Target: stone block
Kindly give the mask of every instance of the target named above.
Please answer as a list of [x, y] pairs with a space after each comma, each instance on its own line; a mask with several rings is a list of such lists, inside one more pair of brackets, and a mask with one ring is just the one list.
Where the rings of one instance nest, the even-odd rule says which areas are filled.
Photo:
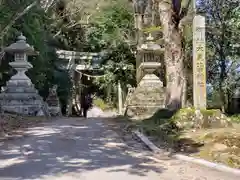
[[163, 87], [163, 84], [157, 76], [153, 74], [148, 74], [144, 76], [139, 84], [139, 86], [135, 89], [130, 98], [129, 103], [126, 110], [126, 114], [130, 117], [134, 117], [136, 119], [147, 118], [153, 115], [154, 115], [154, 113], [160, 109], [165, 108], [165, 87]]

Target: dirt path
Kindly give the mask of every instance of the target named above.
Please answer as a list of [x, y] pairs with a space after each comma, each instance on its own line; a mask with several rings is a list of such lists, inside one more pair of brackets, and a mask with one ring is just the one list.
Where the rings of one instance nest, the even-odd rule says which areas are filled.
[[108, 128], [100, 118], [91, 118], [86, 120], [79, 118], [69, 118], [67, 119], [61, 119], [40, 125], [36, 127], [26, 130], [23, 137], [19, 137], [8, 141], [0, 142], [0, 180], [26, 180], [30, 179], [53, 180], [92, 180], [96, 179], [109, 180], [116, 180], [120, 179], [131, 180], [213, 180], [235, 180], [239, 178], [202, 167], [177, 160], [169, 159], [163, 157], [159, 160], [154, 159], [151, 153], [142, 149], [138, 146], [130, 147], [126, 145], [116, 133]]

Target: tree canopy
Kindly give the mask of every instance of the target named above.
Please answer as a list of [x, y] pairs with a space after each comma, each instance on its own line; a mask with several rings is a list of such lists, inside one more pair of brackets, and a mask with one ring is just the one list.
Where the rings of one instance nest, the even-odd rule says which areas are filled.
[[[194, 15], [193, 2], [189, 0], [167, 2], [159, 0], [145, 0], [142, 5], [140, 1], [116, 0], [92, 0], [91, 2], [84, 0], [44, 0], [40, 1], [34, 0], [2, 0], [0, 6], [0, 16], [1, 64], [0, 68], [1, 85], [2, 87], [14, 72], [8, 65], [8, 62], [12, 60], [9, 56], [4, 54], [3, 48], [14, 42], [17, 35], [21, 32], [26, 36], [29, 44], [33, 45], [39, 53], [39, 56], [29, 58], [35, 68], [27, 72], [36, 86], [44, 97], [48, 94], [48, 89], [54, 83], [59, 83], [60, 91], [66, 96], [71, 83], [66, 87], [60, 85], [61, 77], [66, 76], [66, 72], [62, 72], [57, 68], [57, 64], [60, 60], [56, 57], [56, 49], [61, 49], [77, 51], [98, 52], [108, 52], [102, 63], [105, 76], [98, 78], [93, 82], [101, 89], [103, 97], [112, 101], [116, 101], [116, 86], [119, 80], [126, 92], [126, 84], [136, 85], [135, 78], [136, 71], [135, 62], [135, 54], [137, 46], [136, 38], [135, 17], [133, 5], [137, 3], [148, 10], [148, 14], [152, 14], [152, 26], [161, 27], [166, 48], [165, 52], [166, 76], [169, 88], [169, 92], [173, 99], [177, 97], [173, 82], [179, 78], [179, 77], [185, 81], [179, 81], [185, 89], [187, 99], [191, 101], [192, 92], [192, 19]], [[196, 7], [197, 12], [205, 16], [207, 27], [207, 81], [217, 93], [221, 94], [221, 102], [226, 108], [228, 107], [235, 88], [239, 86], [239, 58], [240, 50], [239, 46], [240, 20], [240, 9], [238, 1], [224, 0], [219, 1], [215, 0], [199, 0]], [[170, 8], [172, 11], [163, 11], [164, 8]], [[177, 36], [168, 36], [172, 33]], [[174, 66], [174, 72], [170, 69]], [[176, 57], [172, 56], [174, 51]], [[189, 85], [184, 86], [184, 82]], [[174, 39], [171, 37], [179, 37]], [[69, 81], [69, 77], [65, 80]]]

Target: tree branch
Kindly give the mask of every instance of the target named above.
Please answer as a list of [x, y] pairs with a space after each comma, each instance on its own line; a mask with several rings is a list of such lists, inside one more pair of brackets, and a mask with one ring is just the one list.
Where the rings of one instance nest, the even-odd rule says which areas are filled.
[[1, 34], [0, 39], [2, 39], [8, 31], [14, 24], [16, 21], [24, 15], [36, 5], [37, 5], [37, 2], [39, 1], [35, 0], [34, 2], [29, 5], [21, 12], [16, 15], [10, 22], [2, 31]]
[[[37, 0], [35, 0], [35, 1], [26, 7], [23, 11], [19, 13], [11, 20], [9, 24], [4, 27], [6, 28], [3, 28], [3, 29], [0, 36], [0, 41], [3, 42], [3, 39], [6, 34], [11, 27], [13, 26], [16, 21], [24, 15], [32, 8], [36, 5], [37, 5]], [[3, 49], [3, 48], [2, 44], [4, 43], [1, 43], [1, 49], [0, 56], [0, 60], [2, 60], [3, 56], [4, 58], [5, 53]]]

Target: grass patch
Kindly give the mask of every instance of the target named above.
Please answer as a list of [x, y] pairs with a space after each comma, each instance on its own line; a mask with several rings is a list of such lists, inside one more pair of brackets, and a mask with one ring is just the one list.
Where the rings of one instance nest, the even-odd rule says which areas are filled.
[[161, 110], [156, 113], [150, 118], [139, 121], [130, 120], [125, 117], [119, 117], [115, 121], [119, 123], [125, 124], [124, 127], [128, 131], [138, 129], [150, 138], [155, 144], [175, 152], [180, 152], [188, 155], [202, 158], [214, 162], [219, 162], [235, 168], [240, 168], [240, 124], [235, 123], [233, 122], [238, 122], [238, 116], [230, 117], [225, 116], [218, 110], [200, 110], [199, 115], [195, 109], [182, 109], [177, 112], [171, 112], [167, 110]]
[[240, 125], [240, 114], [238, 114], [236, 115], [230, 116], [231, 121], [235, 123], [239, 123]]
[[94, 98], [93, 100], [93, 104], [98, 107], [104, 111], [110, 109], [111, 106], [104, 101], [103, 99], [99, 98]]
[[235, 168], [240, 168], [240, 125], [236, 123], [233, 127], [223, 128], [205, 129], [193, 131], [186, 131], [179, 137], [180, 139], [186, 137], [193, 140], [198, 143], [202, 143], [205, 145], [198, 149], [198, 152], [191, 154], [191, 155], [215, 162], [219, 162]]

